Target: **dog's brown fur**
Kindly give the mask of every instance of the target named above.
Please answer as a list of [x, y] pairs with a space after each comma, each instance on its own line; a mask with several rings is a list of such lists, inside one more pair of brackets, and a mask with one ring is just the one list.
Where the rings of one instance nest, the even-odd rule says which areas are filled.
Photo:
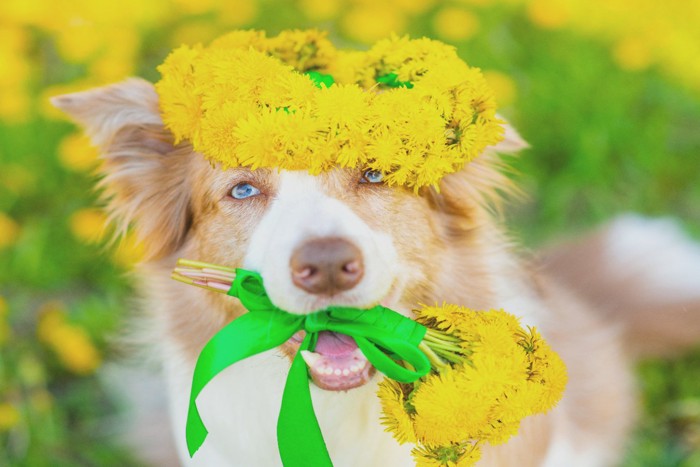
[[[568, 365], [569, 381], [566, 398], [558, 411], [524, 420], [520, 435], [505, 445], [484, 449], [484, 465], [533, 466], [541, 464], [555, 436], [566, 430], [568, 437], [584, 444], [589, 441], [610, 453], [604, 458], [611, 463], [618, 458], [634, 418], [635, 406], [628, 348], [640, 349], [640, 338], [646, 342], [645, 350], [651, 350], [649, 335], [655, 338], [654, 347], [662, 349], [680, 336], [683, 344], [690, 344], [700, 339], [700, 330], [677, 325], [675, 317], [661, 334], [651, 323], [653, 317], [634, 301], [634, 283], [618, 287], [602, 271], [579, 297], [567, 292], [546, 276], [553, 273], [560, 283], [570, 284], [590, 274], [601, 261], [595, 237], [574, 249], [555, 250], [537, 270], [510, 256], [511, 245], [494, 216], [501, 203], [501, 192], [514, 190], [504, 173], [499, 156], [490, 151], [442, 181], [439, 192], [425, 189], [418, 197], [405, 189], [357, 185], [358, 172], [340, 169], [321, 175], [325, 192], [349, 205], [371, 228], [390, 234], [404, 266], [411, 268], [401, 303], [409, 308], [417, 303], [449, 302], [468, 305], [475, 309], [490, 309], [503, 283], [514, 294], [545, 305], [540, 324], [543, 332]], [[112, 217], [122, 232], [131, 224], [145, 245], [147, 258], [139, 269], [148, 278], [146, 296], [148, 307], [156, 319], [158, 337], [177, 347], [192, 363], [206, 341], [224, 324], [244, 312], [232, 299], [171, 283], [168, 278], [176, 257], [189, 257], [234, 266], [240, 265], [252, 231], [275, 193], [278, 175], [275, 171], [239, 169], [224, 171], [214, 168], [185, 143], [176, 146], [158, 117], [157, 96], [149, 83], [133, 79], [114, 86], [57, 98], [54, 103], [84, 126], [102, 152], [102, 189]], [[232, 186], [243, 181], [253, 182], [264, 194], [247, 203], [232, 203], [223, 198]], [[700, 302], [671, 305], [670, 316], [692, 317], [693, 323], [700, 323]], [[595, 295], [619, 306], [591, 313], [586, 300]], [[501, 152], [514, 152], [525, 145], [511, 129]], [[640, 313], [613, 312], [614, 308], [635, 307]]]

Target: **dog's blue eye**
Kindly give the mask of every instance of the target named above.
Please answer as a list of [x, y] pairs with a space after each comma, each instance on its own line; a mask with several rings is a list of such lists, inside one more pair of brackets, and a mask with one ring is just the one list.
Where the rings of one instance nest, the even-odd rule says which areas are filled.
[[381, 171], [373, 170], [368, 170], [363, 173], [363, 177], [361, 182], [366, 183], [378, 183], [382, 182], [384, 175]]
[[252, 185], [248, 183], [241, 183], [233, 187], [231, 192], [231, 196], [235, 199], [243, 199], [251, 197], [260, 194], [260, 190]]

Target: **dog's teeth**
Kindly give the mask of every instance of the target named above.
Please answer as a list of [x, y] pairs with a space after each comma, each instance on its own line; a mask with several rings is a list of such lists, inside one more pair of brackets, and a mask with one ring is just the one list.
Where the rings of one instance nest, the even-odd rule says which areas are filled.
[[359, 371], [361, 367], [358, 365], [354, 365], [350, 367], [350, 371], [354, 373], [360, 372]]
[[358, 348], [353, 351], [353, 357], [356, 358], [363, 360], [363, 361], [367, 359], [359, 348]]
[[339, 369], [335, 369], [333, 373], [337, 376], [340, 376], [342, 373], [343, 372]]
[[326, 367], [324, 371], [325, 374], [328, 375], [332, 375], [333, 373], [333, 369], [330, 367]]
[[348, 376], [350, 373], [351, 372], [347, 369], [344, 369], [342, 372], [342, 373], [344, 376]]
[[302, 357], [309, 367], [314, 368], [316, 367], [321, 359], [321, 356], [318, 354], [307, 350], [304, 350], [300, 351]]

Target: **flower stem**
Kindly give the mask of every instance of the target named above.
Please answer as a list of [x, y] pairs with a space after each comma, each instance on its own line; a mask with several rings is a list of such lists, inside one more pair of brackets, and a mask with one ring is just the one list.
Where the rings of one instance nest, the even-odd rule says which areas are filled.
[[185, 259], [183, 258], [177, 260], [177, 266], [187, 266], [199, 269], [212, 269], [229, 273], [235, 274], [235, 268], [231, 268], [213, 264], [204, 262]]
[[230, 288], [230, 283], [228, 288], [223, 284], [210, 281], [199, 279], [194, 279], [180, 274], [176, 272], [171, 273], [171, 278], [189, 285], [193, 285], [204, 289], [220, 293], [226, 293]]
[[447, 342], [457, 343], [461, 342], [461, 339], [445, 332], [430, 328], [427, 329], [425, 340], [426, 339]]
[[422, 341], [419, 345], [419, 349], [426, 355], [433, 366], [438, 370], [444, 369], [449, 366], [430, 348], [426, 342]]

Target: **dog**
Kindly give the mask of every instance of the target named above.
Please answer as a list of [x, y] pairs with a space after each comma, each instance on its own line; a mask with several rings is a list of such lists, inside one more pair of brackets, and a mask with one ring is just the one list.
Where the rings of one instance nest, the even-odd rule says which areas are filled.
[[[145, 247], [145, 260], [137, 267], [149, 342], [156, 342], [166, 382], [172, 430], [181, 463], [190, 466], [279, 466], [275, 426], [285, 379], [299, 341], [294, 338], [278, 349], [241, 361], [223, 372], [202, 391], [197, 403], [210, 436], [191, 460], [185, 446], [185, 423], [193, 369], [201, 348], [224, 325], [245, 312], [237, 300], [171, 281], [170, 272], [179, 257], [260, 271], [274, 304], [293, 313], [308, 313], [332, 304], [365, 307], [380, 303], [410, 317], [415, 305], [448, 302], [480, 309], [504, 308], [538, 329], [567, 364], [569, 383], [563, 399], [550, 413], [525, 418], [517, 436], [500, 446], [484, 446], [480, 466], [609, 466], [620, 461], [637, 409], [632, 366], [638, 357], [679, 352], [700, 341], [700, 248], [684, 237], [672, 222], [626, 215], [592, 235], [547, 250], [537, 258], [523, 259], [502, 225], [503, 194], [518, 190], [504, 173], [505, 158], [528, 146], [509, 124], [503, 141], [440, 182], [439, 191], [427, 188], [419, 193], [382, 184], [380, 173], [339, 168], [313, 177], [306, 172], [215, 168], [185, 142], [176, 145], [159, 117], [158, 97], [151, 83], [133, 78], [117, 84], [54, 98], [52, 102], [83, 127], [102, 154], [100, 186], [112, 220], [121, 232], [132, 226]], [[330, 334], [307, 361], [311, 367], [313, 404], [332, 459], [337, 466], [413, 466], [409, 445], [400, 445], [381, 427], [376, 387], [381, 378], [355, 351], [354, 342]]]

